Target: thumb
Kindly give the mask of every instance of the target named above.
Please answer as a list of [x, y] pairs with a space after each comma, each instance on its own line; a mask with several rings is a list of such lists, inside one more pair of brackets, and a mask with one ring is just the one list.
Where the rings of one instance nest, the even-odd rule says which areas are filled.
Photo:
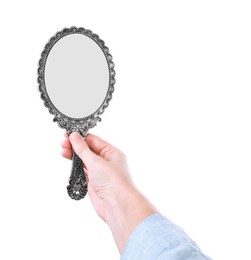
[[73, 148], [77, 155], [78, 155], [88, 168], [88, 165], [94, 163], [92, 162], [96, 159], [97, 155], [92, 152], [89, 148], [86, 142], [82, 136], [76, 132], [72, 132], [70, 136], [70, 140]]

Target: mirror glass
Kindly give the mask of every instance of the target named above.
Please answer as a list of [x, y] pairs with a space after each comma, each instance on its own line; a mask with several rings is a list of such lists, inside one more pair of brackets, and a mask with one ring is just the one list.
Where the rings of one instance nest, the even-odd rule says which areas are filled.
[[96, 42], [87, 36], [82, 34], [70, 34], [65, 36], [55, 43], [48, 56], [46, 61], [44, 75], [46, 90], [51, 101], [58, 110], [63, 114], [72, 118], [84, 118], [96, 112], [105, 100], [109, 86], [109, 69], [107, 60], [102, 50]]

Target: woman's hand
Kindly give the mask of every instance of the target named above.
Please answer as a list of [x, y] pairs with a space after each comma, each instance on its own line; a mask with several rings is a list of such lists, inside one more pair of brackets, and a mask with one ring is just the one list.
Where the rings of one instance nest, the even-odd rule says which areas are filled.
[[62, 142], [62, 154], [65, 158], [72, 159], [72, 145], [75, 151], [84, 163], [84, 165], [88, 186], [88, 191], [91, 201], [99, 216], [105, 220], [105, 213], [107, 208], [107, 204], [112, 204], [115, 202], [113, 198], [118, 196], [118, 194], [123, 190], [130, 189], [133, 185], [130, 177], [125, 155], [119, 150], [95, 135], [89, 134], [87, 135], [86, 140], [77, 133], [73, 132], [70, 136], [70, 139], [66, 133], [65, 135], [66, 139]]
[[122, 251], [129, 236], [135, 227], [146, 217], [156, 212], [156, 210], [142, 194], [135, 187], [130, 176], [125, 155], [121, 151], [95, 135], [88, 134], [85, 141], [82, 136], [74, 132], [69, 137], [65, 133], [65, 139], [62, 144], [62, 153], [63, 157], [70, 159], [72, 158], [72, 148], [82, 160], [87, 179], [88, 187], [88, 193], [92, 203], [98, 215], [109, 225], [120, 252]]

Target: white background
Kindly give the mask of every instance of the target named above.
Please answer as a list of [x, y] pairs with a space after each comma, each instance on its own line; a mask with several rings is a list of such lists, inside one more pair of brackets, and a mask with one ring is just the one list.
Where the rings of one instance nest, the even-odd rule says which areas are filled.
[[0, 1], [0, 82], [1, 92], [0, 111], [1, 115], [0, 214], [0, 259], [6, 260], [23, 259], [118, 259], [119, 255], [109, 229], [96, 215], [88, 198], [78, 202], [73, 201], [67, 196], [66, 187], [72, 163], [62, 158], [60, 145], [64, 131], [52, 122], [53, 117], [43, 105], [37, 89], [36, 75], [38, 60], [45, 44], [54, 33], [65, 27], [80, 26], [90, 29], [104, 39], [114, 59], [116, 71], [116, 88], [113, 99], [97, 127], [91, 131], [120, 148], [127, 154], [132, 175], [137, 185], [162, 213], [184, 229], [199, 245], [204, 252], [215, 259], [251, 259], [250, 245], [251, 219], [250, 203], [251, 143], [251, 90], [250, 70], [251, 66], [251, 9], [247, 1], [57, 1]]

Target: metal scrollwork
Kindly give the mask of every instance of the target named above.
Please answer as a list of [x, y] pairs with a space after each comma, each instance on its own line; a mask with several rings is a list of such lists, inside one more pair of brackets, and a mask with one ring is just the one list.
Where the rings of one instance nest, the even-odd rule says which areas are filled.
[[74, 151], [73, 152], [73, 164], [71, 174], [69, 180], [69, 185], [67, 186], [67, 190], [69, 195], [72, 199], [79, 200], [85, 197], [85, 196], [87, 192], [87, 185], [86, 178], [84, 174], [84, 170], [83, 168], [82, 161]]

